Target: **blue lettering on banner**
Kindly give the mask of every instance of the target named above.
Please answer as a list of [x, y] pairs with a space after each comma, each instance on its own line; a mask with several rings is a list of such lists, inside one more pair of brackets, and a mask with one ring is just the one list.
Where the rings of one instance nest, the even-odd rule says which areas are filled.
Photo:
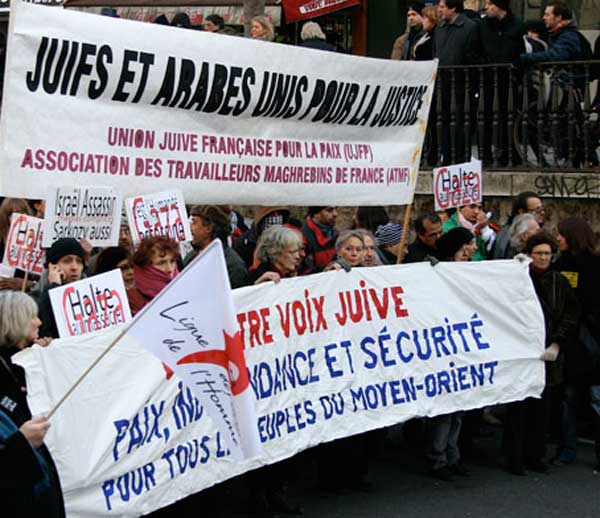
[[258, 417], [258, 425], [259, 435], [262, 443], [302, 430], [308, 426], [315, 424], [317, 416], [311, 400], [307, 400], [295, 404], [289, 408], [279, 409], [269, 414]]
[[107, 479], [102, 485], [102, 490], [105, 500], [106, 507], [108, 511], [112, 511], [112, 504], [111, 499], [116, 496], [123, 502], [127, 502], [134, 496], [138, 496], [145, 492], [149, 492], [152, 488], [156, 486], [154, 463], [150, 462], [141, 467], [135, 469], [117, 477], [116, 479]]

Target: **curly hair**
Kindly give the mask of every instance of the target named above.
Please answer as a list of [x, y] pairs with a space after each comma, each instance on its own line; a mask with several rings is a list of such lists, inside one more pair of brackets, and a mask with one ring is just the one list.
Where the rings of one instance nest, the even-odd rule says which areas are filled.
[[156, 236], [143, 239], [133, 257], [133, 263], [140, 267], [144, 267], [150, 265], [154, 254], [157, 254], [161, 256], [171, 253], [177, 258], [179, 254], [179, 248], [177, 242], [166, 236]]

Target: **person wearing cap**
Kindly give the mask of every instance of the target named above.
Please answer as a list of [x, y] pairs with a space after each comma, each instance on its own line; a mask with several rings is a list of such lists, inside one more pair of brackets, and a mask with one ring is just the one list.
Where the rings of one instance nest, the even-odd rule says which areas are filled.
[[402, 238], [403, 230], [402, 225], [394, 223], [389, 223], [385, 225], [381, 225], [376, 231], [375, 234], [377, 245], [386, 264], [397, 264], [397, 258], [400, 251], [400, 243]]
[[42, 292], [39, 299], [39, 308], [38, 315], [42, 323], [40, 330], [40, 336], [58, 338], [59, 336], [49, 296], [49, 291], [55, 287], [68, 284], [80, 280], [82, 277], [85, 265], [85, 253], [80, 243], [75, 238], [60, 238], [52, 244], [50, 248], [46, 251], [46, 258], [48, 273], [48, 285]]
[[422, 2], [417, 1], [408, 3], [407, 18], [407, 29], [404, 34], [397, 38], [394, 43], [391, 59], [396, 60], [406, 60], [411, 59], [412, 49], [415, 43], [421, 35], [423, 28], [423, 23], [422, 12], [425, 6]]
[[320, 271], [335, 259], [336, 252], [335, 245], [338, 235], [335, 225], [337, 217], [337, 209], [333, 206], [310, 206], [308, 209], [308, 215], [301, 229], [305, 242], [305, 250], [306, 254], [305, 261], [308, 270]]
[[224, 255], [230, 283], [232, 289], [248, 285], [248, 271], [242, 258], [232, 249], [228, 245], [228, 238], [232, 231], [230, 215], [216, 205], [198, 205], [193, 207], [190, 212], [190, 226], [192, 234], [192, 242], [193, 250], [187, 254], [183, 261], [184, 267], [188, 265], [193, 259], [215, 239], [219, 239], [222, 243]]

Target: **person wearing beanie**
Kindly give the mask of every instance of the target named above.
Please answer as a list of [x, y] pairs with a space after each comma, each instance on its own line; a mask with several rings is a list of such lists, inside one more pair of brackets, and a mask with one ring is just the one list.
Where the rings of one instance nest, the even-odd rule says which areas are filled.
[[312, 271], [319, 271], [332, 262], [336, 254], [335, 245], [338, 235], [335, 225], [337, 217], [337, 209], [333, 206], [312, 206], [308, 208], [308, 215], [301, 229], [305, 242], [305, 265], [307, 270]]
[[400, 251], [400, 243], [402, 238], [403, 230], [402, 225], [394, 223], [390, 223], [379, 226], [375, 233], [376, 243], [381, 253], [387, 264], [397, 264], [397, 258]]
[[396, 60], [408, 60], [412, 54], [412, 48], [421, 35], [423, 28], [422, 12], [425, 6], [422, 2], [417, 1], [408, 3], [407, 18], [407, 25], [405, 33], [398, 37], [394, 43], [391, 59]]
[[46, 250], [46, 263], [48, 271], [48, 285], [41, 293], [38, 304], [38, 316], [42, 322], [39, 334], [44, 337], [58, 338], [59, 335], [50, 301], [49, 291], [55, 287], [68, 284], [80, 280], [82, 277], [85, 265], [85, 253], [80, 243], [75, 238], [60, 238], [52, 244], [50, 248]]
[[193, 207], [190, 212], [190, 226], [192, 234], [192, 242], [193, 250], [187, 254], [183, 261], [184, 267], [188, 265], [193, 259], [215, 239], [219, 239], [222, 243], [224, 255], [230, 283], [232, 289], [248, 285], [248, 272], [245, 263], [238, 253], [229, 247], [228, 238], [232, 231], [230, 215], [220, 207], [215, 205], [198, 205]]

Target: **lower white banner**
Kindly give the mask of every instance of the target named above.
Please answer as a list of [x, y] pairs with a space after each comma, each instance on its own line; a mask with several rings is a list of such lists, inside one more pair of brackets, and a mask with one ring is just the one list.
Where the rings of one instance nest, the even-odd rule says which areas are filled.
[[[168, 379], [160, 362], [127, 337], [107, 355], [55, 414], [46, 442], [58, 467], [69, 517], [140, 516], [248, 470], [292, 456], [319, 443], [402, 422], [416, 416], [430, 416], [539, 396], [544, 386], [544, 363], [539, 359], [544, 347], [543, 315], [525, 265], [511, 261], [422, 264], [355, 269], [351, 272], [331, 272], [233, 291], [244, 342], [250, 381], [256, 400], [257, 424], [264, 451], [261, 457], [236, 464], [207, 413], [177, 377]], [[26, 368], [32, 414], [46, 414], [119, 331], [107, 331], [54, 341], [49, 348], [34, 347], [20, 353], [15, 360]]]

